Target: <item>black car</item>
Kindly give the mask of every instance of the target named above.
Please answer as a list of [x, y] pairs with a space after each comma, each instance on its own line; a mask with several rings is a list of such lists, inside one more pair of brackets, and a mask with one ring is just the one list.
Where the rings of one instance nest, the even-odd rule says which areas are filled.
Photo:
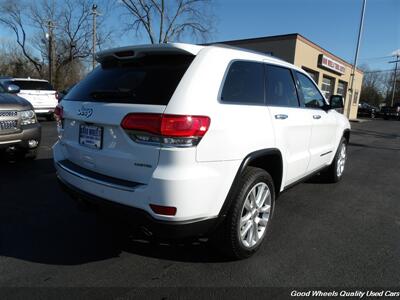
[[396, 103], [392, 106], [386, 106], [382, 107], [381, 112], [381, 114], [385, 120], [391, 119], [395, 119], [400, 120], [400, 103]]
[[378, 116], [379, 114], [379, 108], [376, 107], [369, 104], [365, 102], [360, 102], [359, 105], [358, 110], [357, 117], [363, 117], [374, 118]]
[[8, 151], [24, 157], [33, 159], [36, 157], [38, 148], [41, 138], [41, 127], [37, 120], [36, 115], [31, 104], [26, 100], [16, 95], [20, 90], [18, 86], [10, 85], [6, 89], [0, 85], [0, 152]]

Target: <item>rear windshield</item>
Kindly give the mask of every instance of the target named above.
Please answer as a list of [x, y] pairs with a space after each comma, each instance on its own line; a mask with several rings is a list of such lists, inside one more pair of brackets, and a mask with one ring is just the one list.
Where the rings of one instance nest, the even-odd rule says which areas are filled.
[[151, 55], [129, 61], [125, 61], [114, 59], [104, 62], [73, 88], [69, 92], [63, 99], [73, 101], [93, 101], [115, 103], [128, 103], [158, 105], [167, 105], [184, 74], [194, 58], [194, 56], [188, 55]]
[[15, 80], [8, 83], [13, 84], [14, 84], [20, 87], [21, 90], [54, 90], [54, 89], [50, 83], [43, 81], [29, 81], [19, 80]]

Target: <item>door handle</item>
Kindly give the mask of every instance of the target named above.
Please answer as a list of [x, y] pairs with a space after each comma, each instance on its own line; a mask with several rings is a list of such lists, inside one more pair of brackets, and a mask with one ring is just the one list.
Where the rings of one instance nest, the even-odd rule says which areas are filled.
[[313, 119], [320, 119], [321, 117], [321, 115], [313, 115]]
[[275, 119], [283, 120], [288, 118], [288, 115], [284, 114], [277, 114], [276, 116], [275, 114]]

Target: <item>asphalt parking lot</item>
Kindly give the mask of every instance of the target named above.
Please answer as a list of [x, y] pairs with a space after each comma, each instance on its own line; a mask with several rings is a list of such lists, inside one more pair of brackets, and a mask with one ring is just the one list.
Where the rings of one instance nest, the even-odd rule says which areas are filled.
[[353, 123], [347, 170], [342, 182], [335, 184], [320, 183], [317, 177], [286, 192], [278, 199], [271, 231], [267, 241], [255, 256], [247, 260], [231, 262], [227, 261], [204, 243], [189, 245], [150, 244], [143, 241], [130, 240], [126, 243], [117, 242], [113, 232], [100, 224], [93, 214], [78, 211], [72, 201], [58, 187], [52, 161], [51, 146], [56, 140], [55, 122], [43, 122], [43, 140], [37, 160], [30, 162], [21, 161], [13, 162], [3, 157], [0, 164], [0, 287], [105, 287], [251, 287], [255, 286], [284, 287], [352, 287], [360, 286], [387, 287], [400, 286], [400, 121], [373, 120], [361, 123]]

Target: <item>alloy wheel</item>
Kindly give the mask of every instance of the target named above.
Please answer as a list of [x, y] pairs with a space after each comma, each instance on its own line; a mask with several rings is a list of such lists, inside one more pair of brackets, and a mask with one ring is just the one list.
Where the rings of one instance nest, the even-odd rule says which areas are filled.
[[338, 177], [342, 176], [345, 167], [346, 157], [346, 144], [344, 143], [342, 143], [341, 147], [340, 152], [337, 159], [337, 175]]
[[252, 187], [252, 188], [247, 195], [243, 205], [239, 228], [239, 234], [242, 245], [247, 248], [252, 248], [261, 242], [265, 234], [270, 216], [271, 208], [271, 193], [267, 183], [261, 182]]

